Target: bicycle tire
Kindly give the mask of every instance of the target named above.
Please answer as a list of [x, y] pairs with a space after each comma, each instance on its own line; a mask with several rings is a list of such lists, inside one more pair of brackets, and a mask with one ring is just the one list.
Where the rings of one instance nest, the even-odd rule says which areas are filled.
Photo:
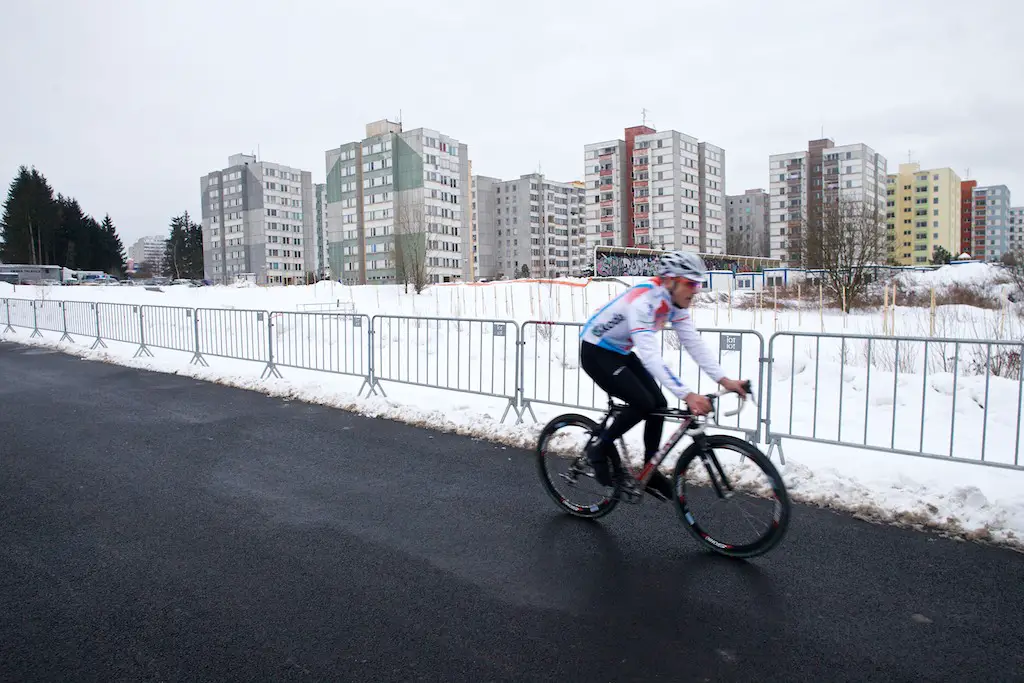
[[[560, 509], [574, 516], [591, 519], [597, 519], [610, 513], [618, 503], [619, 485], [616, 486], [612, 496], [604, 498], [601, 503], [590, 505], [582, 505], [571, 502], [559, 493], [551, 479], [545, 464], [547, 456], [547, 443], [558, 430], [568, 426], [580, 426], [593, 436], [598, 429], [598, 424], [593, 420], [583, 415], [570, 413], [555, 417], [544, 427], [538, 438], [536, 449], [537, 463], [541, 479], [547, 492]], [[613, 461], [613, 471], [619, 463]], [[617, 448], [611, 443], [615, 451], [618, 456]]]
[[[676, 506], [682, 520], [688, 531], [706, 547], [719, 554], [729, 557], [741, 559], [762, 555], [776, 547], [783, 539], [787, 532], [791, 513], [791, 502], [781, 476], [773, 464], [758, 448], [744, 440], [728, 435], [716, 434], [706, 436], [689, 445], [679, 457], [673, 475], [673, 487]], [[754, 542], [738, 546], [722, 543], [704, 531], [690, 510], [685, 494], [685, 481], [683, 474], [690, 463], [707, 447], [713, 452], [716, 446], [740, 451], [762, 470], [769, 478], [775, 501], [772, 524], [766, 533]]]

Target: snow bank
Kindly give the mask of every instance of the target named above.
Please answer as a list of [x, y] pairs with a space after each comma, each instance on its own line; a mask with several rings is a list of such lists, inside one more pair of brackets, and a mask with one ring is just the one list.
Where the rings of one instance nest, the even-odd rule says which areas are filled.
[[988, 287], [1006, 283], [1008, 278], [1003, 268], [987, 263], [966, 263], [957, 265], [946, 265], [932, 271], [902, 271], [895, 278], [905, 287], [928, 291], [932, 288], [942, 290], [954, 286], [977, 286]]
[[[779, 336], [774, 349], [772, 425], [781, 432], [789, 430], [792, 395], [792, 434], [811, 435], [849, 440], [867, 435], [868, 443], [918, 449], [924, 412], [924, 450], [939, 456], [948, 454], [954, 422], [953, 453], [959, 457], [980, 457], [982, 430], [986, 440], [985, 458], [1006, 462], [1014, 458], [1019, 381], [994, 377], [985, 389], [984, 377], [959, 377], [955, 391], [948, 368], [923, 370], [923, 352], [910, 365], [908, 347], [901, 344], [901, 369], [897, 380], [890, 367], [873, 366], [869, 383], [861, 348], [842, 363], [838, 339], [820, 347], [817, 378], [802, 341], [794, 355], [792, 338]], [[1024, 549], [1024, 472], [786, 439], [783, 473], [795, 499], [848, 511], [874, 521], [935, 529], [962, 538], [990, 540]], [[582, 321], [624, 288], [617, 282], [502, 282], [481, 285], [435, 286], [418, 295], [399, 286], [350, 287], [331, 282], [278, 288], [173, 286], [150, 292], [143, 287], [13, 287], [0, 283], [0, 296], [183, 307], [296, 311], [309, 304], [333, 306], [342, 301], [364, 315], [430, 316], [524, 321], [531, 320]], [[77, 344], [57, 343], [61, 332], [43, 331], [43, 339], [30, 339], [24, 326], [3, 339], [50, 346], [89, 359], [184, 375], [499, 442], [506, 445], [531, 449], [542, 425], [567, 408], [534, 402], [538, 424], [500, 424], [508, 400], [381, 381], [390, 398], [357, 396], [361, 379], [282, 368], [285, 379], [259, 379], [265, 364], [209, 357], [210, 369], [188, 365], [192, 354], [153, 349], [156, 358], [132, 358], [138, 346], [107, 341], [109, 350], [88, 351], [92, 338], [72, 332]], [[776, 331], [881, 333], [882, 312], [844, 315], [834, 311], [731, 310], [721, 302], [702, 305], [693, 311], [699, 328], [758, 330], [767, 342]], [[538, 398], [552, 389], [578, 392], [566, 398], [595, 407], [604, 401], [580, 385], [574, 329], [530, 325], [524, 339], [524, 388]], [[422, 359], [431, 376], [462, 365], [488, 380], [500, 364], [493, 361], [492, 340], [507, 357], [515, 332], [501, 339], [476, 322], [472, 339], [486, 339], [486, 347], [463, 349], [450, 361], [451, 343], [438, 350], [437, 338], [382, 333], [375, 342], [405, 358]], [[953, 337], [986, 337], [999, 328], [1008, 340], [1022, 337], [1017, 316], [966, 307], [944, 307], [936, 333]], [[994, 277], [992, 266], [973, 264], [945, 268], [935, 273], [904, 273], [921, 287], [945, 274], [963, 283]], [[928, 334], [928, 310], [896, 307], [895, 329], [898, 334]], [[294, 320], [281, 320], [276, 331], [319, 351], [327, 346], [317, 331], [294, 327]], [[742, 374], [756, 374], [757, 343], [744, 336]], [[642, 427], [635, 428], [626, 438], [632, 454], [640, 454]], [[981, 402], [990, 405], [987, 424], [982, 421]], [[928, 354], [948, 355], [933, 341]], [[156, 314], [146, 316], [149, 325], [164, 324]], [[693, 368], [685, 367], [687, 380], [696, 378]], [[880, 354], [884, 345], [876, 340], [873, 353]], [[21, 315], [22, 324], [31, 324], [32, 315]], [[839, 386], [843, 386], [843, 406], [839, 406]], [[7, 312], [0, 306], [0, 326]], [[670, 359], [678, 352], [665, 348]]]

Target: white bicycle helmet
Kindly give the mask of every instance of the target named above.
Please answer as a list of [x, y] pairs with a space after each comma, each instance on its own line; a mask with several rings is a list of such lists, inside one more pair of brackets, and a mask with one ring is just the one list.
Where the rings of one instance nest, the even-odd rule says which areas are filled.
[[692, 281], [704, 283], [707, 278], [707, 272], [705, 264], [697, 253], [683, 251], [672, 251], [662, 255], [659, 260], [659, 275], [664, 276], [685, 278]]

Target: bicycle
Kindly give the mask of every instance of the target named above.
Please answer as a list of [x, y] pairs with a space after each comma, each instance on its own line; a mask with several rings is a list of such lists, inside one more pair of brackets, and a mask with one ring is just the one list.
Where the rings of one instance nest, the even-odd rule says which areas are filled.
[[[646, 487], [656, 469], [685, 435], [689, 434], [693, 441], [680, 455], [674, 467], [671, 482], [677, 509], [689, 532], [711, 551], [733, 558], [748, 558], [764, 554], [776, 546], [786, 534], [790, 517], [790, 499], [781, 476], [769, 459], [754, 445], [737, 437], [721, 434], [706, 435], [705, 430], [715, 423], [719, 398], [730, 392], [723, 391], [704, 395], [711, 402], [711, 411], [702, 419], [687, 409], [666, 408], [654, 414], [682, 423], [640, 472], [626, 464], [613, 443], [608, 445], [614, 483], [611, 495], [602, 494], [600, 502], [588, 504], [574, 503], [558, 491], [555, 479], [567, 482], [570, 488], [577, 489], [582, 481], [594, 477], [593, 469], [584, 455], [578, 439], [560, 439], [568, 442], [565, 449], [559, 439], [560, 431], [572, 426], [581, 427], [587, 435], [586, 443], [596, 437], [625, 406], [609, 397], [607, 410], [600, 424], [582, 414], [568, 413], [554, 418], [542, 430], [537, 443], [537, 461], [545, 487], [560, 509], [578, 517], [597, 519], [610, 513], [621, 500], [638, 505], [647, 493], [662, 501], [667, 500]], [[706, 522], [698, 520], [692, 509], [690, 485], [700, 493], [702, 484], [716, 495], [720, 502], [757, 498], [771, 500], [771, 514], [766, 529], [751, 541], [743, 543], [726, 542], [705, 530]], [[736, 452], [754, 466], [734, 477], [727, 477], [715, 449]], [[570, 462], [569, 472], [554, 479], [547, 473], [546, 462], [565, 455]], [[767, 475], [768, 486], [750, 486], [751, 469]], [[697, 476], [686, 476], [687, 468], [696, 461], [703, 465]], [[723, 416], [737, 415], [747, 402], [741, 396], [739, 408]], [[752, 399], [751, 387], [748, 381], [743, 388]], [[627, 454], [624, 439], [618, 439], [622, 451]]]

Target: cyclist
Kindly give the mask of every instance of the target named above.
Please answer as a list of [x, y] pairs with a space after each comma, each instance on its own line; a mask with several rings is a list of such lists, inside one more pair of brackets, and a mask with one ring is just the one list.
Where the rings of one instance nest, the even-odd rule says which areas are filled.
[[[581, 332], [580, 365], [603, 391], [626, 402], [627, 406], [585, 450], [598, 482], [606, 486], [612, 485], [609, 460], [604, 449], [646, 418], [644, 436], [646, 464], [660, 448], [664, 419], [650, 415], [654, 410], [667, 408], [667, 401], [655, 378], [686, 403], [690, 410], [697, 415], [707, 415], [711, 407], [707, 398], [692, 391], [666, 364], [660, 352], [657, 331], [671, 324], [681, 343], [700, 368], [725, 389], [746, 395], [741, 381], [728, 378], [695, 328], [688, 310], [694, 296], [707, 278], [706, 267], [698, 254], [674, 250], [661, 256], [657, 276], [647, 282], [631, 287], [607, 304], [589, 319]], [[656, 470], [646, 488], [655, 496], [666, 500], [673, 496], [668, 478]]]

